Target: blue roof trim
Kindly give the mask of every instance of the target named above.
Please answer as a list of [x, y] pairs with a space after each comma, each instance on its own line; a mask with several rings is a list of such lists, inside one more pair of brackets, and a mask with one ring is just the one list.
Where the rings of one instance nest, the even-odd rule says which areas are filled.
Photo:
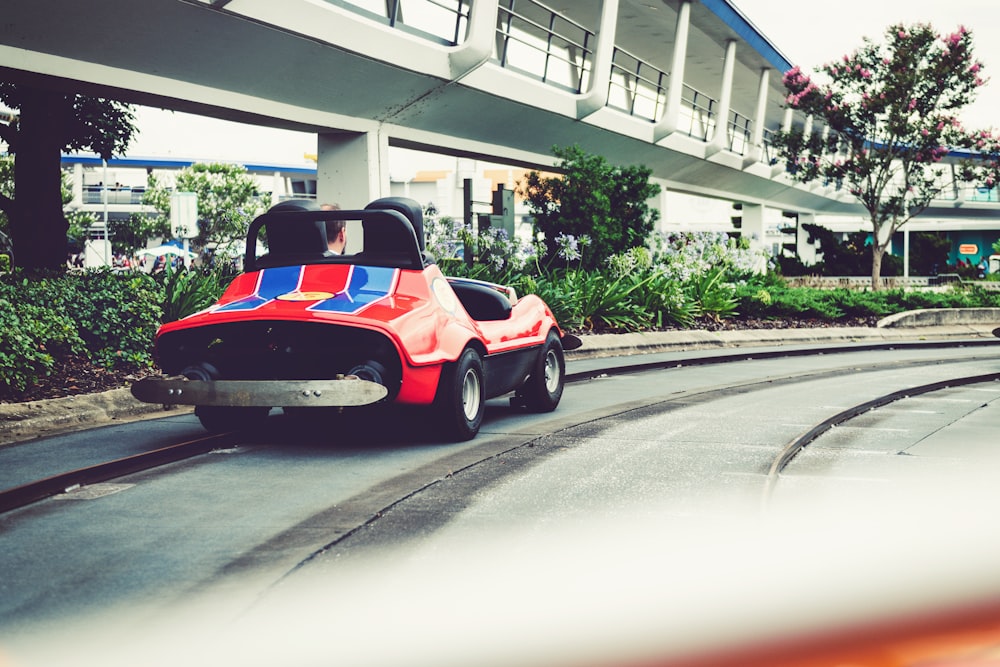
[[735, 7], [726, 0], [700, 0], [702, 4], [716, 15], [752, 48], [762, 56], [774, 67], [782, 73], [791, 69], [795, 66], [783, 56], [753, 24]]
[[[177, 169], [187, 168], [197, 163], [212, 162], [230, 162], [219, 160], [199, 160], [149, 157], [119, 157], [110, 159], [107, 163], [109, 167], [115, 167], [144, 169], [148, 168]], [[318, 173], [316, 168], [285, 165], [279, 165], [256, 163], [241, 164], [250, 172], [262, 172], [266, 173], [281, 172], [288, 174], [298, 174], [310, 176], [314, 176]], [[100, 156], [87, 154], [62, 154], [61, 161], [63, 165], [80, 164], [87, 166], [102, 166], [103, 162]]]

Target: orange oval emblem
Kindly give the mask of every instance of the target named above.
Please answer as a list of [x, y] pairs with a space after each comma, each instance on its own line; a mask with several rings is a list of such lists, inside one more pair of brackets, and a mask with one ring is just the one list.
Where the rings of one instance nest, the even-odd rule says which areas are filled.
[[276, 297], [278, 300], [289, 301], [319, 301], [329, 299], [335, 296], [333, 293], [322, 291], [311, 291], [305, 292], [295, 291], [280, 295]]

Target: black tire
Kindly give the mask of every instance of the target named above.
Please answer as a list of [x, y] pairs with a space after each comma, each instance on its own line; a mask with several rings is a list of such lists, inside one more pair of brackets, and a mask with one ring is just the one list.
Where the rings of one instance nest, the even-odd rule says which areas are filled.
[[565, 362], [563, 348], [558, 335], [555, 331], [550, 331], [545, 342], [540, 351], [530, 375], [521, 388], [522, 404], [529, 410], [535, 412], [551, 412], [558, 406], [564, 389], [565, 379]]
[[265, 407], [233, 407], [211, 406], [196, 406], [195, 414], [205, 429], [213, 433], [233, 431], [248, 431], [260, 427], [268, 416], [270, 409]]
[[482, 359], [474, 349], [467, 348], [455, 363], [446, 365], [442, 370], [436, 401], [436, 406], [443, 435], [450, 440], [459, 441], [470, 440], [476, 436], [483, 420], [485, 401], [485, 391]]

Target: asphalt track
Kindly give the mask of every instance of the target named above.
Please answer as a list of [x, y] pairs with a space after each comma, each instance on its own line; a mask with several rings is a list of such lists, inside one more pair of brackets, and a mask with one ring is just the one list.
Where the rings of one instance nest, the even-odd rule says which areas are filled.
[[[305, 571], [325, 577], [333, 566], [339, 574], [332, 598], [313, 614], [302, 614], [301, 599], [280, 591], [266, 616], [246, 620], [288, 633], [280, 623], [282, 604], [294, 605], [295, 629], [313, 637], [325, 631], [311, 621], [336, 628], [336, 615], [345, 614], [342, 625], [366, 629], [370, 636], [358, 635], [352, 643], [361, 648], [379, 640], [379, 627], [420, 627], [405, 620], [408, 614], [427, 623], [436, 614], [452, 628], [398, 639], [398, 645], [414, 649], [433, 636], [437, 641], [478, 642], [480, 647], [494, 644], [497, 658], [503, 655], [505, 631], [476, 622], [482, 599], [496, 600], [489, 614], [494, 621], [508, 613], [521, 643], [537, 629], [535, 638], [585, 646], [584, 635], [574, 640], [558, 634], [564, 629], [579, 634], [589, 619], [575, 626], [573, 616], [584, 609], [613, 606], [627, 594], [629, 603], [642, 603], [627, 612], [632, 620], [622, 634], [643, 633], [643, 622], [657, 617], [641, 605], [660, 605], [659, 616], [669, 607], [690, 621], [676, 626], [697, 628], [702, 614], [719, 612], [719, 607], [691, 597], [711, 589], [721, 596], [748, 602], [769, 593], [758, 581], [787, 579], [793, 586], [804, 574], [790, 566], [776, 545], [809, 550], [796, 560], [816, 559], [816, 549], [845, 552], [827, 565], [833, 572], [848, 568], [854, 576], [865, 575], [865, 564], [853, 561], [853, 554], [885, 557], [876, 551], [844, 548], [883, 531], [876, 517], [854, 517], [849, 529], [834, 523], [817, 536], [814, 527], [803, 525], [813, 541], [790, 543], [803, 536], [788, 532], [788, 524], [735, 526], [727, 522], [725, 533], [704, 533], [720, 525], [710, 517], [696, 516], [697, 534], [684, 531], [689, 518], [678, 514], [670, 527], [649, 520], [656, 512], [586, 525], [584, 535], [548, 534], [549, 516], [556, 503], [537, 501], [537, 489], [503, 494], [515, 503], [490, 505], [489, 495], [477, 498], [479, 516], [526, 517], [538, 511], [531, 548], [521, 547], [515, 538], [491, 553], [462, 553], [454, 545], [469, 542], [459, 530], [480, 530], [480, 525], [454, 523], [449, 533], [420, 551], [401, 555], [394, 552], [390, 563], [368, 562], [372, 552], [359, 551], [366, 569], [347, 569], [337, 552], [322, 554]], [[794, 347], [821, 349], [826, 345], [846, 349], [918, 341], [954, 341], [991, 339], [995, 321], [987, 323], [854, 329], [772, 330], [757, 332], [680, 332], [588, 338], [580, 354], [570, 355], [569, 373], [586, 374], [621, 365], [731, 355], [740, 348], [757, 354]], [[22, 420], [22, 440], [40, 435], [48, 429], [79, 430], [116, 421], [164, 416], [161, 411], [131, 413], [126, 399], [121, 406], [106, 396], [74, 401], [73, 410], [51, 402], [28, 409], [39, 430], [31, 432], [30, 420]], [[719, 587], [698, 588], [684, 577], [684, 559], [694, 572], [718, 571]], [[515, 589], [551, 593], [558, 604], [548, 607], [535, 603], [517, 606]], [[579, 475], [547, 475], [543, 490], [551, 494], [561, 488], [550, 480], [567, 476], [567, 490], [580, 494]], [[658, 571], [656, 560], [669, 557], [672, 566], [654, 586], [638, 573]], [[838, 486], [854, 490], [870, 482], [858, 474], [838, 480]], [[649, 548], [625, 554], [615, 546], [635, 542], [636, 535]], [[926, 521], [931, 509], [908, 507], [907, 511], [917, 523]], [[968, 546], [967, 536], [955, 527], [950, 544]], [[650, 424], [628, 419], [616, 428], [647, 429]], [[584, 538], [580, 543], [591, 545], [585, 552], [569, 546], [567, 537]], [[749, 566], [756, 567], [760, 580], [745, 577]], [[478, 562], [464, 581], [463, 564]], [[367, 655], [386, 654], [388, 644], [382, 644], [379, 651], [364, 650]], [[554, 439], [553, 446], [562, 452], [570, 443]], [[75, 416], [61, 424], [44, 421], [62, 419], [75, 410]], [[391, 526], [391, 515], [379, 520], [383, 527]], [[911, 464], [915, 461], [900, 457], [892, 463]], [[897, 525], [911, 528], [908, 522], [896, 516]], [[426, 504], [428, 497], [414, 496], [413, 501]], [[874, 585], [886, 587], [885, 573]], [[336, 600], [359, 600], [345, 607]], [[288, 582], [287, 593], [295, 593], [294, 582]], [[90, 419], [85, 413], [92, 408], [98, 416]], [[794, 481], [785, 494], [797, 492]], [[312, 588], [315, 580], [305, 578], [305, 585]], [[808, 473], [800, 481], [814, 483]], [[685, 538], [698, 537], [685, 547]], [[267, 631], [256, 636], [266, 642]], [[580, 585], [591, 580], [592, 590]], [[403, 659], [395, 664], [417, 664]], [[818, 591], [835, 597], [836, 591]], [[738, 634], [743, 628], [725, 630]], [[482, 656], [475, 647], [470, 654]], [[798, 601], [792, 597], [784, 606]]]

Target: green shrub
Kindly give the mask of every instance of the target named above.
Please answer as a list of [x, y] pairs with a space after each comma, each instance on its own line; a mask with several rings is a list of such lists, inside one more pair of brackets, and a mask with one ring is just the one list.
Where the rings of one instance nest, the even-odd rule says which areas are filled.
[[10, 387], [23, 389], [22, 379], [43, 375], [67, 355], [81, 355], [98, 364], [111, 368], [122, 366], [139, 367], [151, 365], [153, 340], [160, 319], [162, 294], [152, 277], [141, 273], [115, 273], [107, 270], [68, 273], [28, 274], [17, 272], [5, 275], [0, 282], [0, 296], [9, 303], [18, 304], [7, 317], [3, 353], [11, 355], [0, 380]]
[[645, 286], [633, 292], [631, 296], [647, 314], [653, 327], [660, 328], [670, 325], [684, 327], [689, 326], [700, 313], [698, 306], [689, 298], [681, 284], [663, 272], [657, 271], [650, 276]]
[[63, 313], [17, 299], [12, 301], [8, 296], [17, 291], [4, 284], [0, 289], [5, 295], [0, 297], [0, 384], [3, 388], [0, 392], [4, 395], [23, 390], [49, 373], [55, 365], [59, 354], [86, 354], [86, 345], [77, 334], [75, 322]]
[[168, 265], [164, 271], [155, 277], [163, 292], [162, 319], [164, 323], [181, 319], [200, 311], [211, 305], [221, 296], [228, 282], [228, 277], [222, 269], [217, 269], [204, 271], [182, 267], [173, 269]]
[[77, 301], [82, 307], [78, 319], [82, 337], [87, 341], [92, 359], [109, 368], [125, 364], [136, 366], [152, 365], [153, 340], [160, 321], [162, 309], [163, 292], [152, 277], [142, 272], [115, 273], [107, 270], [86, 271], [79, 277]]
[[717, 320], [729, 318], [735, 315], [737, 311], [738, 303], [733, 287], [721, 281], [724, 275], [724, 268], [715, 268], [704, 273], [696, 275], [689, 281], [686, 292], [694, 306], [698, 315], [710, 317]]
[[[660, 192], [660, 186], [650, 181], [652, 170], [643, 166], [618, 166], [610, 164], [602, 156], [589, 154], [576, 145], [567, 147], [554, 146], [551, 151], [559, 160], [556, 166], [560, 173], [558, 177], [545, 176], [538, 172], [530, 172], [517, 189], [529, 205], [536, 231], [544, 233], [544, 265], [567, 267], [573, 265], [595, 270], [607, 257], [630, 248], [644, 245], [659, 217], [659, 211], [649, 205], [649, 200]], [[572, 238], [578, 241], [588, 237], [591, 246], [588, 252], [577, 257], [566, 257], [560, 239]]]

